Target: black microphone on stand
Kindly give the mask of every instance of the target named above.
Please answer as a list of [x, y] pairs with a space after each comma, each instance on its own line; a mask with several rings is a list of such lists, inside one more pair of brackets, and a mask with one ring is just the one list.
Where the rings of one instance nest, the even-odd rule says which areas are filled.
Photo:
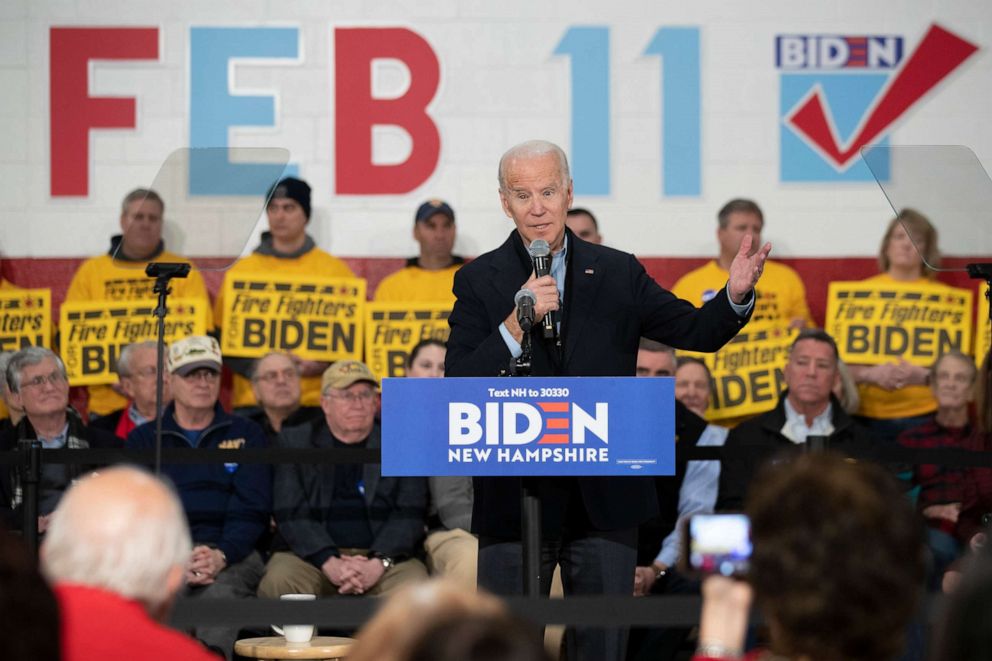
[[[550, 274], [551, 264], [551, 253], [549, 244], [543, 240], [534, 240], [530, 246], [529, 251], [532, 258], [536, 277], [541, 277]], [[543, 337], [546, 339], [554, 339], [556, 335], [557, 331], [552, 312], [549, 311], [544, 317], [542, 322], [543, 326]]]
[[514, 301], [516, 308], [516, 318], [520, 326], [524, 333], [529, 333], [534, 323], [536, 298], [533, 292], [528, 289], [522, 289], [514, 296]]

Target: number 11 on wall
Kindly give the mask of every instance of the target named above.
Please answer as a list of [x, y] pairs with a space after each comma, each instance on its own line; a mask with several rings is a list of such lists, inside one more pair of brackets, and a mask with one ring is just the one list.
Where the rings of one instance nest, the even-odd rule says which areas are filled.
[[[644, 55], [658, 55], [662, 60], [660, 90], [662, 98], [661, 132], [661, 193], [665, 196], [699, 196], [701, 192], [701, 135], [700, 48], [699, 29], [694, 27], [660, 27], [644, 51]], [[571, 148], [575, 193], [579, 195], [610, 195], [611, 140], [609, 27], [570, 27], [553, 52], [571, 58]]]

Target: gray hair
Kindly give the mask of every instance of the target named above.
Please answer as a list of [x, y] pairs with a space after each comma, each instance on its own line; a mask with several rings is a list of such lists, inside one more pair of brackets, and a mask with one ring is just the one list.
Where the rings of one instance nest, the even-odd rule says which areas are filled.
[[122, 214], [127, 214], [129, 205], [134, 202], [147, 200], [156, 202], [160, 205], [163, 215], [165, 210], [165, 203], [159, 194], [151, 189], [137, 188], [128, 193], [122, 201]]
[[97, 587], [140, 602], [150, 609], [155, 609], [167, 603], [170, 598], [167, 579], [175, 567], [186, 567], [192, 548], [191, 538], [181, 503], [173, 488], [162, 480], [139, 468], [128, 466], [119, 466], [95, 473], [80, 480], [67, 491], [52, 516], [42, 549], [42, 571], [52, 582], [63, 581]]
[[931, 384], [935, 383], [936, 379], [937, 371], [941, 363], [947, 358], [955, 358], [969, 366], [970, 380], [971, 385], [976, 382], [978, 371], [977, 367], [973, 359], [958, 349], [952, 348], [940, 354], [931, 366], [929, 370], [929, 375]]
[[296, 362], [292, 360], [292, 356], [288, 352], [280, 351], [271, 351], [253, 361], [250, 366], [249, 377], [250, 380], [255, 381], [258, 375], [259, 370], [262, 363], [271, 356], [283, 356], [290, 360], [298, 374], [302, 375], [302, 372]]
[[655, 353], [667, 353], [672, 355], [674, 359], [676, 353], [674, 348], [657, 341], [645, 337], [641, 337], [639, 343], [639, 350], [642, 350]]
[[39, 364], [47, 358], [54, 359], [63, 377], [68, 380], [66, 369], [64, 363], [58, 355], [49, 349], [43, 347], [31, 346], [20, 350], [10, 357], [6, 370], [6, 378], [7, 386], [11, 392], [20, 393], [22, 371], [27, 367]]
[[131, 363], [134, 357], [135, 352], [142, 349], [157, 349], [157, 342], [153, 340], [148, 340], [137, 343], [127, 344], [121, 352], [117, 360], [117, 372], [120, 377], [129, 377], [133, 375], [133, 372]]
[[500, 190], [506, 192], [507, 190], [505, 177], [507, 164], [512, 160], [533, 158], [553, 154], [558, 160], [562, 183], [567, 185], [570, 179], [570, 172], [567, 158], [563, 150], [552, 142], [541, 140], [531, 140], [514, 146], [505, 152], [499, 161], [498, 178]]

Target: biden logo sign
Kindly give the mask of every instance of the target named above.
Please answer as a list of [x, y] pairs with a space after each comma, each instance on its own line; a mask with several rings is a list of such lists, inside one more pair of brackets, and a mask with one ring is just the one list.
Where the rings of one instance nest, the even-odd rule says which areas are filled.
[[383, 386], [383, 475], [668, 475], [674, 471], [674, 395], [672, 379], [596, 378], [472, 378], [468, 379], [385, 379]]

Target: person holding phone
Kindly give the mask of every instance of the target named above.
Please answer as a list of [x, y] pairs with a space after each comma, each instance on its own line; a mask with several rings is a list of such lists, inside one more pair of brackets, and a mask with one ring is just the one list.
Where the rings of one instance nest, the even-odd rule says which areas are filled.
[[[744, 509], [750, 518], [753, 549], [746, 577], [732, 578], [715, 573], [705, 578], [698, 648], [692, 661], [719, 661], [742, 659], [879, 661], [897, 658], [903, 649], [906, 628], [917, 611], [923, 592], [925, 553], [922, 527], [893, 477], [873, 464], [849, 462], [839, 455], [824, 451], [766, 465], [755, 481]], [[769, 649], [745, 652], [744, 645], [752, 600], [761, 610], [770, 629]]]

